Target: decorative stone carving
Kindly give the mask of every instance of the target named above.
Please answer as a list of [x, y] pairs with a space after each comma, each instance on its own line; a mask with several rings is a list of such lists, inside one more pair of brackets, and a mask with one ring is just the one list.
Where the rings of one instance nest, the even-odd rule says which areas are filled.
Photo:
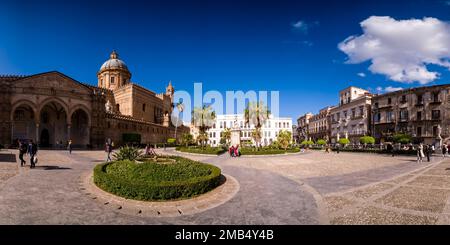
[[110, 101], [109, 99], [105, 105], [106, 112], [112, 112], [112, 106]]

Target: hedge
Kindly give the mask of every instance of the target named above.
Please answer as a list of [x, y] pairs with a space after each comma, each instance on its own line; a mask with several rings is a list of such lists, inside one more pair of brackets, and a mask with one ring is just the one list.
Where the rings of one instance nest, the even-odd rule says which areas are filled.
[[283, 149], [276, 149], [264, 148], [257, 150], [253, 148], [241, 148], [240, 150], [242, 155], [271, 155], [276, 154], [295, 153], [300, 152], [300, 149], [298, 148], [291, 148], [286, 150], [286, 151]]
[[[391, 154], [393, 153], [385, 149], [380, 150], [382, 149], [366, 148], [357, 149], [347, 148], [340, 148], [339, 150], [342, 152], [350, 152], [367, 153], [386, 154]], [[415, 155], [417, 154], [416, 150], [394, 150], [394, 154], [397, 155]], [[335, 147], [331, 150], [336, 151]]]
[[190, 153], [203, 154], [219, 155], [225, 153], [227, 150], [221, 147], [213, 147], [207, 146], [202, 149], [202, 148], [197, 146], [193, 147], [190, 147], [180, 146], [175, 148], [178, 151]]
[[[138, 164], [133, 162], [126, 161], [118, 162], [110, 162], [97, 165], [94, 169], [94, 183], [103, 190], [122, 197], [130, 199], [149, 201], [160, 200], [167, 200], [188, 198], [205, 193], [215, 188], [220, 184], [221, 172], [219, 168], [209, 164], [206, 164], [179, 157], [170, 157], [178, 161], [172, 164], [162, 164], [147, 162]], [[195, 175], [195, 169], [199, 169], [208, 170], [206, 175], [190, 177], [185, 179], [180, 179], [172, 180], [164, 179], [168, 176], [151, 176], [147, 179], [142, 178], [133, 171], [133, 166], [143, 165], [141, 164], [148, 164], [146, 173], [154, 173], [154, 169], [156, 165], [163, 170], [159, 173], [170, 173], [174, 169], [178, 171], [190, 171], [187, 176]], [[126, 172], [114, 172], [113, 164], [124, 164], [123, 168]], [[140, 168], [136, 166], [134, 170]], [[122, 169], [120, 166], [118, 169]]]

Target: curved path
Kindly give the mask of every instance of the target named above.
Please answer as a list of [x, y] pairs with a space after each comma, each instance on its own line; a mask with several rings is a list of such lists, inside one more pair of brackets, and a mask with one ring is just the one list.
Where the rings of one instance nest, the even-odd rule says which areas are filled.
[[[234, 177], [239, 182], [240, 190], [230, 201], [201, 213], [176, 217], [143, 217], [117, 212], [94, 200], [92, 196], [81, 189], [80, 184], [83, 175], [90, 172], [95, 165], [103, 161], [104, 153], [100, 151], [76, 151], [70, 155], [64, 151], [39, 151], [39, 166], [35, 169], [17, 167], [17, 163], [0, 161], [0, 224], [283, 224], [396, 223], [448, 223], [450, 183], [446, 162], [440, 163], [439, 159], [432, 163], [415, 163], [411, 157], [393, 157], [365, 154], [326, 154], [319, 152], [311, 152], [302, 154], [249, 158], [251, 157], [231, 158], [227, 155], [215, 156], [193, 155], [175, 152], [172, 148], [159, 153], [182, 155], [189, 158], [206, 162], [219, 166], [224, 173]], [[406, 195], [409, 190], [404, 188], [413, 186], [412, 181], [439, 189], [432, 198], [438, 202], [431, 211], [427, 209], [422, 214], [420, 208], [412, 207], [412, 212], [402, 208], [402, 200], [398, 200], [391, 194], [399, 191], [399, 196]], [[371, 220], [359, 220], [360, 212], [375, 212]], [[436, 187], [435, 180], [430, 180], [429, 171], [440, 176], [440, 186]], [[404, 202], [412, 202], [407, 197]]]

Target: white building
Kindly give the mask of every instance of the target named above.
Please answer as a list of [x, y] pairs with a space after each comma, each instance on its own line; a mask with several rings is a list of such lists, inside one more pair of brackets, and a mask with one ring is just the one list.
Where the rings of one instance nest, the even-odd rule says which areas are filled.
[[[219, 146], [221, 138], [221, 132], [228, 128], [231, 129], [236, 121], [239, 126], [241, 130], [241, 142], [247, 142], [253, 144], [255, 143], [251, 136], [252, 132], [255, 128], [253, 124], [247, 125], [245, 123], [245, 119], [243, 114], [236, 114], [234, 115], [218, 115], [212, 128], [207, 131], [209, 138], [208, 143], [212, 146]], [[286, 130], [292, 133], [292, 118], [275, 118], [271, 115], [267, 121], [263, 125], [261, 129], [262, 137], [261, 142], [263, 146], [269, 145], [276, 140], [278, 135], [281, 130]]]

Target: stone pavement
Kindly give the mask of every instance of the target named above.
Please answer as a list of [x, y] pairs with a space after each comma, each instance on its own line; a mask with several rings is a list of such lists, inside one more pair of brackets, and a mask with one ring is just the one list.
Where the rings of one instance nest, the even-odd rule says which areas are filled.
[[92, 171], [93, 167], [104, 160], [105, 154], [100, 151], [74, 151], [71, 156], [65, 151], [52, 151], [40, 150], [39, 155], [39, 163], [36, 169], [22, 168], [16, 163], [0, 160], [0, 224], [329, 224], [404, 224], [450, 224], [450, 160], [441, 161], [438, 157], [431, 163], [416, 163], [413, 157], [394, 157], [371, 154], [333, 153], [329, 154], [314, 151], [301, 154], [251, 158], [231, 158], [226, 155], [216, 156], [189, 155], [176, 152], [172, 149], [158, 150], [159, 153], [182, 155], [192, 159], [210, 163], [219, 166], [224, 173], [235, 178], [239, 183], [239, 191], [228, 201], [218, 206], [200, 213], [175, 217], [150, 217], [137, 214], [127, 214], [111, 208], [93, 199], [92, 195], [79, 188], [84, 176]]

